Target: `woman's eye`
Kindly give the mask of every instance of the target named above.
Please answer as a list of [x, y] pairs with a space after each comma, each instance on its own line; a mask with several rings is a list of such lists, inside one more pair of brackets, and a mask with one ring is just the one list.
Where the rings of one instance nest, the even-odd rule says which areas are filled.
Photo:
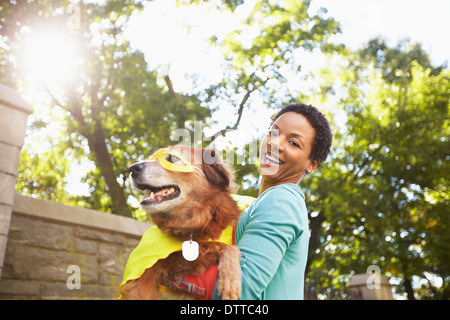
[[268, 134], [270, 136], [278, 136], [278, 130], [273, 129], [269, 129]]
[[300, 144], [295, 141], [289, 141], [290, 144], [301, 149]]

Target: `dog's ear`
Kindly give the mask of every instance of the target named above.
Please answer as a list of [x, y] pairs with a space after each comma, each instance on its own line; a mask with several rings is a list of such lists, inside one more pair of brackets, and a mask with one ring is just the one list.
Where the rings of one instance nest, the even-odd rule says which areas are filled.
[[202, 170], [205, 175], [207, 180], [213, 185], [219, 187], [222, 191], [229, 187], [230, 183], [230, 174], [226, 168], [223, 164], [220, 158], [214, 149], [204, 148], [206, 149], [202, 149]]

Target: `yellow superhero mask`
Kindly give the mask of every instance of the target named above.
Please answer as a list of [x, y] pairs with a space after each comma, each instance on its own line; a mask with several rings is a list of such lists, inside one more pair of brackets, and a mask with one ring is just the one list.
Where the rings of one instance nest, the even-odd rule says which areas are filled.
[[162, 167], [169, 171], [184, 172], [193, 172], [196, 167], [195, 167], [179, 154], [171, 151], [160, 150], [155, 153], [150, 159], [150, 161], [157, 159]]

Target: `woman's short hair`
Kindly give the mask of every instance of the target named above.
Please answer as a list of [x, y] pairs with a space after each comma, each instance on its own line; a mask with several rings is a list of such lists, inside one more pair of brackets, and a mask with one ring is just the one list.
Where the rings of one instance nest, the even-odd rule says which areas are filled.
[[332, 141], [332, 134], [330, 128], [329, 123], [327, 119], [318, 109], [311, 105], [307, 105], [302, 103], [298, 103], [294, 104], [291, 104], [285, 107], [278, 112], [272, 119], [271, 125], [283, 114], [289, 112], [294, 112], [305, 116], [315, 130], [315, 135], [312, 146], [312, 150], [310, 155], [310, 159], [317, 161], [320, 163], [326, 160], [327, 157], [330, 152]]

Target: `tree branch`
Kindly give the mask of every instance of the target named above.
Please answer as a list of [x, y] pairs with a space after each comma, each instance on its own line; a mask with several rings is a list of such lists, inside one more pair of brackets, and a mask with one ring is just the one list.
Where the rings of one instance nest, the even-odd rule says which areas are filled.
[[210, 137], [207, 141], [213, 142], [217, 137], [223, 135], [229, 130], [236, 130], [238, 127], [241, 120], [241, 119], [245, 104], [250, 96], [250, 94], [255, 90], [249, 90], [245, 95], [241, 101], [238, 111], [238, 117], [236, 121], [232, 126], [230, 125], [221, 130], [218, 131]]
[[355, 180], [362, 177], [358, 177], [358, 176], [366, 167], [373, 159], [373, 156], [371, 160], [370, 157], [372, 156], [381, 149], [381, 146], [379, 146], [376, 148], [369, 154], [367, 156], [363, 161], [353, 172], [353, 173], [352, 177], [351, 182], [357, 181]]
[[[239, 106], [238, 112], [238, 116], [234, 125], [229, 125], [223, 129], [218, 131], [209, 138], [208, 141], [212, 142], [218, 137], [225, 134], [228, 130], [236, 130], [238, 127], [240, 123], [245, 105], [251, 94], [252, 93], [261, 87], [263, 87], [269, 79], [268, 77], [267, 79], [262, 82], [257, 86], [256, 86], [252, 89], [247, 89], [247, 91], [240, 103]], [[249, 76], [251, 76], [255, 73], [251, 73], [253, 74]]]
[[174, 97], [178, 97], [178, 94], [174, 91], [171, 79], [170, 79], [169, 75], [166, 75], [164, 78], [165, 81], [168, 87], [169, 93]]
[[86, 125], [86, 123], [81, 111], [81, 107], [71, 107], [67, 105], [69, 104], [65, 104], [60, 101], [48, 90], [47, 91], [52, 100], [52, 103], [69, 112], [76, 121], [81, 125]]

